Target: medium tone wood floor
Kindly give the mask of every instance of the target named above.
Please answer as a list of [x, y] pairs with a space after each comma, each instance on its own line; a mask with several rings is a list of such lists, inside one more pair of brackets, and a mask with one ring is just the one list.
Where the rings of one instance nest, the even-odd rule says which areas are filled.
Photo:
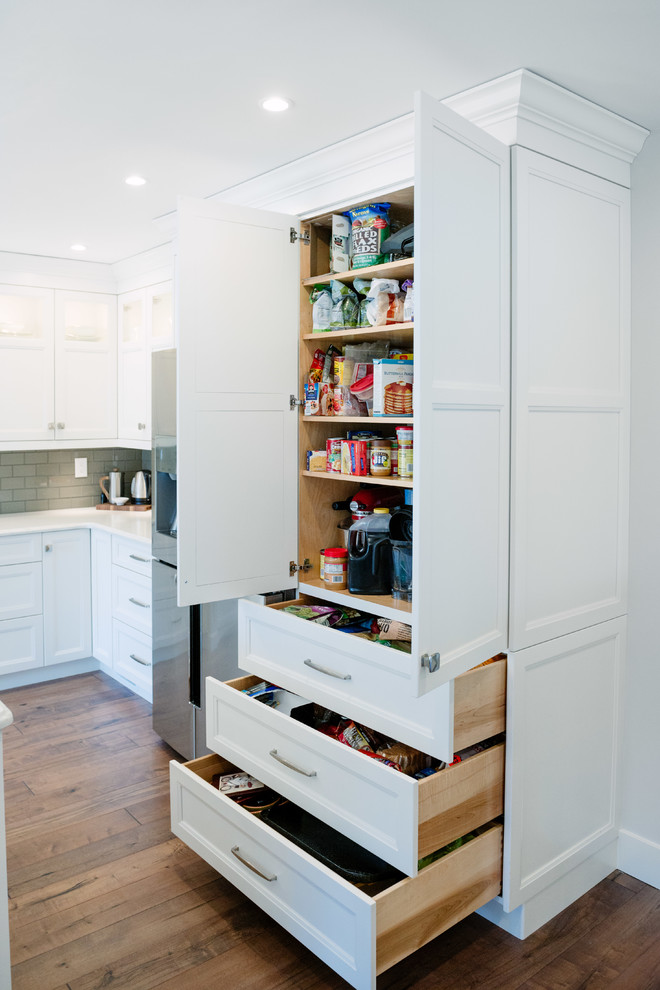
[[[168, 762], [174, 754], [151, 730], [150, 706], [102, 674], [95, 673], [2, 693], [16, 720], [4, 733], [6, 806], [13, 990], [254, 990], [347, 990], [348, 985], [241, 895], [169, 832]], [[617, 872], [523, 943], [474, 915], [379, 978], [378, 990], [656, 990], [660, 989], [660, 892]]]

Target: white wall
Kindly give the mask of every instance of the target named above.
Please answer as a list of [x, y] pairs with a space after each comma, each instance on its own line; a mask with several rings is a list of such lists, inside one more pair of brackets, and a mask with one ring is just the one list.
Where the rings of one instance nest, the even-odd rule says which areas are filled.
[[632, 402], [629, 651], [625, 708], [622, 822], [619, 862], [620, 869], [660, 888], [660, 133], [651, 134], [632, 169]]

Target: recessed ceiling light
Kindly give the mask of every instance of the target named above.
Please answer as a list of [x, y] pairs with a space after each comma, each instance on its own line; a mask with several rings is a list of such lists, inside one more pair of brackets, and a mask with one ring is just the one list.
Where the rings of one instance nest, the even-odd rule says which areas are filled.
[[87, 250], [85, 245], [76, 243], [71, 245], [71, 250], [78, 251], [83, 251]]
[[273, 96], [260, 100], [260, 106], [265, 110], [273, 112], [280, 112], [288, 109], [293, 106], [293, 101], [279, 96]]
[[147, 180], [143, 177], [138, 175], [132, 175], [125, 178], [125, 184], [132, 186], [141, 186], [145, 184]]

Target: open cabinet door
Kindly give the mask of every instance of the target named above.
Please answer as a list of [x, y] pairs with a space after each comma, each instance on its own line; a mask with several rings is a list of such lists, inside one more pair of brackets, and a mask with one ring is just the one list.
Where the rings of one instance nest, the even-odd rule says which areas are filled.
[[416, 618], [413, 657], [432, 656], [435, 673], [420, 665], [419, 693], [424, 693], [506, 648], [508, 584], [510, 303], [510, 149], [426, 94], [417, 94], [415, 148], [415, 353], [414, 579]]
[[291, 241], [290, 230], [298, 218], [219, 203], [181, 198], [178, 210], [176, 313], [178, 331], [177, 424], [179, 605], [188, 605], [221, 600], [293, 586], [288, 563], [297, 559], [297, 415], [290, 410], [289, 396], [297, 393], [297, 351], [299, 288], [299, 245]]

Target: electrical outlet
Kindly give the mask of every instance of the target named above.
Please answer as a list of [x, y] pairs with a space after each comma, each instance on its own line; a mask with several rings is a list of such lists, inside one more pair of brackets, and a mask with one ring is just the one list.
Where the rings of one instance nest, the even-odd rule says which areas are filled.
[[81, 457], [79, 458], [74, 458], [74, 474], [75, 478], [85, 478], [88, 476], [87, 465], [87, 457]]

